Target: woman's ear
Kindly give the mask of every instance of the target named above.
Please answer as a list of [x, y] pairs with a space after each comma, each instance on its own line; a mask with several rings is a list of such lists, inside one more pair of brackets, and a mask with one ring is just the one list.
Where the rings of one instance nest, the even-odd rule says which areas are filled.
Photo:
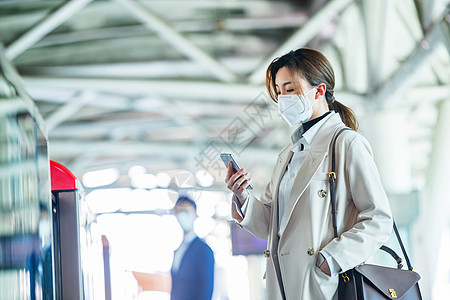
[[317, 91], [316, 94], [316, 95], [320, 97], [321, 96], [325, 96], [326, 90], [326, 85], [324, 83], [320, 83], [320, 84], [316, 86]]

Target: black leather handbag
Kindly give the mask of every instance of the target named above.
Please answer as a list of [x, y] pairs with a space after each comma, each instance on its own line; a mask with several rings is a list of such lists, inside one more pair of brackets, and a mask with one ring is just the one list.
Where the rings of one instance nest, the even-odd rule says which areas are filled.
[[[338, 300], [361, 300], [365, 299], [372, 300], [392, 299], [411, 300], [421, 300], [422, 298], [418, 283], [420, 276], [418, 273], [414, 272], [398, 231], [394, 221], [393, 228], [408, 266], [408, 270], [403, 270], [403, 261], [393, 250], [385, 246], [379, 248], [390, 254], [397, 261], [397, 268], [391, 268], [382, 266], [367, 264], [363, 264], [340, 274], [339, 273]], [[337, 231], [336, 210], [336, 195], [335, 191], [336, 187], [335, 158], [335, 145], [337, 137], [345, 130], [352, 130], [349, 128], [342, 128], [335, 136], [332, 143], [332, 160], [331, 171], [329, 175], [330, 191], [332, 211], [332, 219], [334, 232], [334, 236], [338, 237]]]

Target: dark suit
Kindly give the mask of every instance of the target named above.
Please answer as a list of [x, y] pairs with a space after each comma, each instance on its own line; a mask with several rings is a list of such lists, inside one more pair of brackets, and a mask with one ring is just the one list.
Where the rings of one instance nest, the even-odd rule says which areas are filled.
[[171, 300], [210, 300], [212, 296], [214, 281], [214, 257], [213, 252], [209, 246], [204, 241], [197, 237], [195, 237], [186, 250], [181, 260], [179, 267], [177, 271], [171, 270], [172, 281]]

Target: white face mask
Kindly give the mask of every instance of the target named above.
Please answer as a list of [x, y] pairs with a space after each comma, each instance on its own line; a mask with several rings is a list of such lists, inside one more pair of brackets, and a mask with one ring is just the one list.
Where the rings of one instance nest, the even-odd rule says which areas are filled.
[[312, 105], [310, 101], [306, 96], [316, 87], [314, 87], [305, 94], [303, 95], [292, 94], [286, 95], [278, 95], [278, 104], [279, 112], [283, 119], [292, 127], [301, 122], [305, 122], [311, 118], [313, 111], [313, 107], [317, 101], [315, 99]]
[[193, 214], [183, 211], [176, 214], [176, 216], [177, 220], [184, 232], [191, 232], [193, 229], [194, 222], [196, 218], [197, 217]]

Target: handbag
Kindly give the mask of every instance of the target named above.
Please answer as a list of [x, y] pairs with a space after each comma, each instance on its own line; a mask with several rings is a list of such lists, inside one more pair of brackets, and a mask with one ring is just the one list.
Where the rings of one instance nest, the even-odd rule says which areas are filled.
[[[420, 276], [418, 273], [414, 272], [394, 221], [393, 228], [408, 266], [408, 270], [403, 270], [403, 260], [391, 249], [383, 245], [380, 249], [390, 254], [396, 260], [397, 268], [393, 268], [368, 264], [363, 264], [340, 274], [338, 288], [338, 300], [361, 300], [365, 299], [372, 300], [390, 299], [413, 300], [421, 300], [422, 298], [418, 283]], [[332, 159], [331, 172], [329, 173], [330, 193], [332, 212], [332, 220], [334, 232], [334, 237], [338, 237], [337, 231], [336, 210], [336, 185], [335, 158], [335, 145], [337, 137], [345, 130], [352, 130], [349, 128], [342, 128], [335, 136], [332, 143]]]

